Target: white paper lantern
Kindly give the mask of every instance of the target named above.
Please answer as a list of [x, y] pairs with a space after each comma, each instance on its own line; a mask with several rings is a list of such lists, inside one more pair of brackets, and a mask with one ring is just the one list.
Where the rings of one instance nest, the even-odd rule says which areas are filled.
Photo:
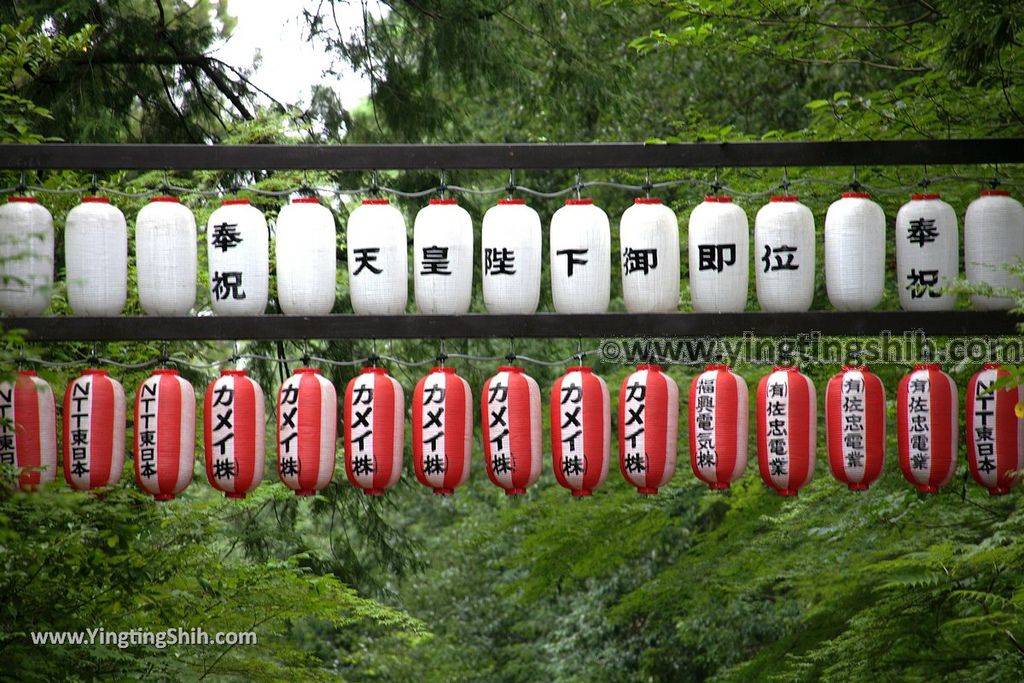
[[457, 204], [455, 199], [431, 199], [429, 205], [418, 212], [414, 225], [414, 287], [416, 304], [420, 313], [447, 315], [464, 314], [468, 312], [471, 304], [473, 271], [473, 227], [471, 217], [468, 212]]
[[754, 249], [755, 280], [758, 301], [762, 310], [770, 312], [800, 312], [809, 310], [813, 301], [815, 268], [815, 241], [814, 218], [809, 208], [799, 202], [798, 197], [787, 195], [771, 197], [770, 203], [762, 207], [755, 216]]
[[207, 226], [207, 239], [209, 280], [212, 308], [215, 314], [240, 316], [263, 315], [268, 299], [269, 253], [269, 241], [266, 221], [261, 211], [252, 206], [244, 199], [229, 199], [223, 201], [221, 206], [211, 214]]
[[197, 228], [193, 213], [175, 197], [161, 196], [152, 198], [151, 203], [141, 209], [136, 219], [135, 246], [139, 301], [142, 308], [148, 315], [165, 316], [184, 316], [189, 314], [195, 303], [197, 286]]
[[592, 198], [566, 200], [566, 204], [552, 215], [549, 242], [549, 251], [553, 304], [557, 313], [582, 314], [603, 313], [607, 311], [610, 299], [610, 221], [603, 210], [593, 205]]
[[67, 214], [65, 233], [65, 268], [68, 302], [75, 316], [117, 316], [122, 312], [127, 296], [128, 241], [126, 220], [122, 212], [110, 204], [107, 197], [89, 196], [82, 198], [82, 202]]
[[952, 310], [956, 302], [955, 295], [941, 291], [952, 284], [958, 276], [959, 242], [957, 218], [953, 208], [941, 199], [939, 194], [918, 194], [900, 208], [896, 220], [896, 232], [897, 288], [902, 309], [910, 311], [929, 311]]
[[825, 259], [825, 278], [828, 297], [833, 306], [840, 311], [864, 311], [872, 309], [880, 303], [884, 289], [885, 257], [885, 217], [882, 208], [863, 192], [848, 192], [830, 205], [826, 215], [824, 233]]
[[[1021, 280], [1007, 271], [1007, 266], [1018, 264], [1024, 257], [1024, 206], [1004, 190], [983, 190], [979, 198], [971, 202], [966, 212], [964, 224], [965, 273], [968, 281], [973, 284], [984, 284], [994, 288], [1020, 290], [1023, 286]], [[1007, 296], [994, 296], [972, 295], [973, 306], [980, 310], [1007, 310], [1015, 305], [1014, 299]]]
[[7, 315], [16, 316], [40, 315], [48, 308], [53, 286], [54, 240], [52, 216], [46, 209], [39, 205], [35, 197], [11, 197], [0, 209], [0, 311]]
[[482, 272], [484, 304], [488, 312], [494, 314], [531, 314], [536, 312], [540, 294], [542, 247], [540, 216], [521, 199], [499, 199], [497, 205], [488, 209], [483, 218], [482, 227]]
[[354, 313], [361, 315], [398, 315], [404, 313], [408, 302], [408, 248], [406, 224], [402, 213], [385, 199], [368, 197], [351, 213], [347, 225], [347, 258], [350, 295]]
[[336, 235], [333, 215], [316, 197], [296, 198], [280, 210], [276, 225], [275, 252], [278, 296], [278, 302], [283, 314], [312, 316], [329, 314], [334, 306], [336, 275]]
[[688, 243], [691, 299], [694, 311], [715, 313], [742, 312], [746, 305], [749, 280], [749, 224], [744, 210], [733, 203], [731, 197], [707, 196], [704, 202], [693, 209], [689, 218]]
[[679, 304], [680, 276], [679, 226], [675, 213], [658, 198], [637, 198], [634, 204], [623, 213], [620, 222], [620, 259], [622, 279], [623, 297], [626, 309], [631, 313], [650, 313], [677, 312]]

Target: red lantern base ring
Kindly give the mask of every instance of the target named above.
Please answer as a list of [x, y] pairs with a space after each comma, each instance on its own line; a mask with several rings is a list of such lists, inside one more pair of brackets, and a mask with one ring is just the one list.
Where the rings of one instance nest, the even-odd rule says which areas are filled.
[[779, 496], [784, 497], [796, 497], [798, 494], [798, 490], [792, 489], [781, 489], [776, 491]]
[[315, 489], [297, 489], [294, 493], [298, 496], [315, 496], [317, 492]]
[[999, 486], [997, 487], [989, 488], [988, 491], [989, 495], [992, 496], [1005, 495], [1010, 493], [1010, 488], [1003, 486]]
[[639, 494], [650, 495], [656, 495], [658, 492], [658, 488], [650, 487], [640, 487], [636, 490]]
[[710, 490], [727, 490], [731, 487], [729, 482], [713, 482], [708, 484]]
[[866, 491], [870, 488], [868, 484], [858, 483], [852, 483], [847, 485], [850, 491]]
[[175, 499], [175, 494], [157, 494], [153, 496], [154, 500], [164, 502], [162, 501], [167, 501]]
[[522, 487], [512, 488], [505, 490], [506, 495], [512, 496], [523, 495], [526, 493], [526, 489]]
[[449, 487], [442, 487], [440, 488], [434, 488], [432, 492], [436, 495], [445, 496], [450, 496], [454, 494], [454, 489]]
[[246, 497], [246, 493], [226, 492], [225, 497], [229, 499], [243, 499]]
[[933, 486], [929, 485], [917, 485], [916, 488], [920, 493], [931, 494], [937, 494], [939, 490], [938, 487]]
[[382, 496], [385, 492], [385, 490], [381, 488], [371, 488], [367, 489], [363, 489], [364, 493], [369, 496]]
[[580, 489], [578, 490], [572, 490], [571, 495], [575, 497], [587, 497], [592, 495], [592, 489]]

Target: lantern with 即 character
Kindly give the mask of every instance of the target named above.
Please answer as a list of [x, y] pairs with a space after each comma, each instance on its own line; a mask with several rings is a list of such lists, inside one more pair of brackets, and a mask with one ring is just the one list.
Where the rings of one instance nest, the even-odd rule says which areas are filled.
[[689, 218], [688, 237], [689, 269], [691, 301], [694, 311], [715, 313], [742, 312], [746, 306], [749, 278], [749, 228], [746, 213], [727, 196], [706, 196], [704, 202], [693, 209]]

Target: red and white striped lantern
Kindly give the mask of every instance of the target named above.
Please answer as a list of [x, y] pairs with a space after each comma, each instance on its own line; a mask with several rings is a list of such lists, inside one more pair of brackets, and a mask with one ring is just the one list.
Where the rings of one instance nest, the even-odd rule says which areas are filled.
[[844, 366], [841, 371], [832, 377], [827, 386], [825, 403], [827, 446], [830, 470], [835, 478], [856, 492], [866, 490], [881, 474], [885, 462], [886, 432], [885, 391], [880, 379], [865, 366]]
[[81, 376], [71, 381], [66, 389], [63, 408], [63, 464], [65, 477], [70, 487], [77, 490], [90, 490], [118, 483], [123, 470], [126, 428], [126, 400], [122, 385], [103, 370], [86, 368]]
[[136, 480], [140, 488], [159, 501], [172, 500], [192, 482], [195, 451], [195, 394], [192, 385], [172, 369], [158, 369], [137, 388], [134, 405], [134, 467]]
[[481, 398], [481, 410], [484, 454], [489, 478], [497, 486], [505, 490], [507, 495], [524, 495], [527, 487], [535, 483], [539, 477], [542, 465], [541, 400], [539, 385], [519, 367], [499, 367], [497, 374], [485, 381]]
[[205, 396], [204, 427], [205, 463], [208, 482], [216, 489], [225, 493], [226, 498], [242, 499], [262, 482], [264, 470], [265, 448], [265, 417], [264, 394], [260, 386], [242, 370], [222, 370], [221, 376], [208, 385]]
[[573, 496], [589, 496], [606, 478], [609, 466], [611, 425], [610, 400], [607, 384], [588, 367], [571, 367], [552, 385], [550, 405], [553, 470], [558, 483], [571, 491]]
[[39, 485], [55, 481], [57, 466], [57, 430], [55, 400], [51, 387], [33, 371], [19, 370], [14, 383], [6, 382], [0, 383], [0, 463], [20, 468], [19, 479], [19, 488], [24, 491], [35, 490]]
[[636, 371], [625, 378], [621, 387], [619, 399], [619, 435], [620, 469], [624, 478], [642, 494], [654, 494], [671, 479], [675, 471], [678, 440], [679, 392], [676, 382], [656, 365], [639, 365]]
[[816, 457], [817, 413], [815, 388], [811, 380], [794, 366], [778, 366], [759, 382], [757, 394], [757, 444], [759, 465], [762, 481], [782, 496], [796, 496], [799, 490], [810, 482], [814, 473]]
[[749, 401], [748, 387], [744, 379], [724, 364], [707, 365], [704, 372], [693, 379], [689, 394], [689, 442], [691, 467], [696, 477], [715, 490], [729, 489], [731, 483], [739, 479], [745, 471], [748, 457]]
[[345, 455], [346, 471], [349, 481], [368, 495], [382, 495], [384, 491], [398, 483], [403, 467], [405, 402], [403, 388], [383, 367], [362, 368], [361, 374], [349, 381], [346, 390], [344, 408]]
[[280, 386], [277, 401], [277, 457], [278, 473], [281, 481], [298, 495], [310, 496], [323, 489], [332, 481], [335, 465], [337, 430], [337, 397], [334, 385], [314, 368], [300, 368]]
[[412, 426], [414, 463], [416, 475], [421, 484], [432, 489], [437, 495], [452, 495], [454, 489], [467, 481], [470, 473], [473, 410], [471, 389], [466, 381], [455, 373], [454, 367], [436, 367], [416, 384], [412, 401]]
[[976, 482], [987, 489], [991, 495], [1007, 494], [1017, 481], [1019, 471], [1024, 468], [1024, 420], [1018, 419], [1015, 413], [1015, 405], [1024, 400], [1024, 386], [1008, 387], [993, 391], [992, 387], [998, 379], [1010, 375], [999, 363], [986, 363], [982, 370], [972, 376], [967, 385], [966, 405], [967, 413], [967, 458], [970, 471]]
[[897, 395], [897, 423], [900, 466], [905, 477], [922, 493], [935, 493], [949, 483], [956, 469], [958, 446], [958, 391], [953, 379], [941, 370], [937, 363], [915, 365], [912, 372], [901, 379]]

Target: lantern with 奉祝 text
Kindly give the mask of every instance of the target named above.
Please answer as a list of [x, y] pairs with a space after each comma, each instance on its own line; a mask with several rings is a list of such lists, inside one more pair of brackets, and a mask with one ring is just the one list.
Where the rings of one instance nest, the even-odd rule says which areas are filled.
[[540, 216], [521, 199], [499, 199], [497, 205], [492, 207], [485, 213], [482, 224], [481, 253], [484, 304], [488, 312], [494, 314], [531, 314], [536, 312], [539, 302], [541, 278], [542, 243]]
[[953, 379], [941, 370], [937, 363], [915, 365], [913, 371], [901, 379], [897, 394], [897, 431], [900, 466], [905, 478], [923, 493], [935, 493], [950, 482], [957, 465], [958, 441], [958, 391]]
[[572, 495], [578, 497], [590, 496], [605, 480], [609, 468], [611, 424], [610, 399], [607, 384], [588, 367], [570, 367], [552, 386], [550, 398], [551, 435], [553, 470], [558, 483], [571, 491]]
[[349, 381], [346, 389], [344, 407], [344, 431], [346, 474], [351, 483], [368, 495], [380, 495], [397, 483], [401, 475], [403, 465], [405, 401], [402, 387], [383, 367], [362, 368], [360, 374]]
[[346, 230], [347, 242], [347, 255], [350, 295], [354, 312], [360, 315], [398, 315], [404, 313], [408, 302], [408, 246], [405, 219], [400, 211], [383, 198], [366, 198], [349, 216]]
[[453, 199], [433, 198], [429, 204], [418, 212], [414, 224], [414, 289], [417, 308], [420, 313], [447, 315], [463, 314], [469, 311], [472, 295], [474, 241], [472, 219], [469, 213]]
[[757, 448], [760, 473], [763, 481], [781, 496], [796, 496], [799, 490], [810, 482], [813, 476], [816, 458], [817, 412], [815, 387], [810, 379], [793, 366], [776, 366], [771, 373], [760, 380], [757, 392]]
[[210, 485], [223, 492], [227, 498], [242, 499], [262, 482], [264, 470], [265, 446], [265, 415], [264, 394], [259, 384], [249, 377], [245, 370], [222, 370], [220, 376], [208, 385], [205, 395], [204, 430], [205, 468]]
[[103, 370], [86, 368], [80, 376], [69, 383], [66, 389], [63, 408], [63, 467], [66, 480], [71, 488], [78, 490], [90, 490], [118, 483], [123, 472], [126, 426], [126, 400], [122, 385]]
[[452, 495], [456, 488], [468, 480], [471, 465], [473, 412], [471, 390], [467, 381], [456, 374], [453, 367], [436, 367], [416, 384], [412, 399], [412, 428], [414, 467], [418, 481], [438, 495]]
[[994, 389], [994, 385], [999, 380], [1011, 374], [998, 363], [987, 363], [981, 370], [973, 375], [967, 385], [966, 400], [967, 460], [972, 477], [992, 495], [1006, 494], [1015, 485], [1024, 466], [1024, 420], [1019, 419], [1015, 412], [1015, 406], [1024, 401], [1024, 386], [1012, 386]]
[[219, 208], [212, 213], [207, 224], [207, 243], [210, 297], [214, 314], [240, 316], [263, 315], [268, 301], [269, 277], [269, 237], [264, 214], [245, 199], [225, 199]]
[[161, 196], [155, 198], [139, 211], [136, 219], [135, 248], [139, 303], [146, 314], [158, 316], [186, 316], [195, 305], [197, 269], [197, 228], [193, 213], [175, 197]]
[[0, 382], [0, 462], [20, 469], [18, 483], [19, 489], [23, 491], [36, 490], [39, 485], [55, 481], [57, 465], [57, 426], [55, 400], [51, 386], [32, 371], [20, 370], [16, 373], [15, 382]]
[[872, 309], [880, 303], [884, 292], [885, 260], [885, 217], [882, 208], [864, 192], [845, 192], [841, 198], [830, 205], [826, 214], [824, 231], [825, 279], [828, 297], [832, 305], [840, 311], [864, 311]]
[[886, 440], [885, 391], [880, 379], [865, 366], [844, 366], [827, 384], [825, 403], [827, 446], [830, 470], [836, 479], [856, 491], [866, 490], [880, 475], [884, 467]]
[[299, 197], [280, 209], [275, 228], [275, 247], [278, 302], [283, 314], [312, 316], [329, 314], [334, 306], [335, 298], [337, 252], [334, 218], [330, 210], [314, 197]]
[[52, 215], [32, 197], [10, 197], [0, 208], [0, 312], [10, 316], [29, 316], [40, 315], [48, 308], [53, 287], [54, 245], [54, 233]]
[[610, 227], [607, 214], [588, 198], [566, 200], [565, 204], [552, 215], [549, 239], [549, 254], [553, 303], [555, 312], [573, 314], [604, 313], [608, 309], [610, 298]]
[[754, 247], [755, 282], [758, 301], [762, 310], [772, 312], [800, 312], [809, 310], [813, 301], [815, 266], [815, 239], [814, 220], [811, 211], [794, 196], [772, 196], [770, 202], [759, 210], [755, 218]]
[[914, 194], [910, 201], [901, 207], [896, 218], [896, 236], [897, 286], [901, 307], [908, 311], [929, 311], [952, 310], [956, 302], [956, 296], [944, 290], [958, 278], [959, 238], [956, 213], [950, 205], [940, 199], [940, 194]]
[[75, 316], [116, 316], [121, 313], [127, 298], [128, 247], [127, 226], [123, 212], [111, 205], [107, 197], [87, 196], [67, 214], [65, 232], [65, 268], [68, 302]]
[[482, 437], [488, 476], [495, 485], [501, 487], [509, 495], [520, 495], [540, 477], [542, 461], [541, 402], [539, 385], [518, 366], [499, 367], [497, 373], [485, 382], [481, 399]]
[[619, 395], [619, 431], [620, 469], [624, 478], [642, 494], [655, 494], [670, 481], [675, 471], [678, 436], [679, 393], [677, 383], [656, 365], [641, 365], [624, 379]]
[[715, 313], [742, 312], [746, 305], [749, 280], [749, 227], [747, 217], [742, 208], [734, 204], [730, 196], [707, 196], [703, 203], [694, 208], [689, 218], [688, 233], [689, 272], [691, 301], [694, 311]]
[[679, 309], [680, 275], [679, 228], [675, 213], [658, 198], [636, 198], [634, 205], [625, 210], [620, 220], [620, 259], [624, 303], [627, 311], [633, 313], [675, 312]]
[[749, 401], [748, 388], [744, 379], [725, 364], [711, 364], [691, 382], [689, 396], [689, 442], [691, 467], [696, 477], [715, 490], [727, 489], [744, 474], [748, 459]]
[[138, 486], [159, 501], [171, 500], [185, 489], [192, 480], [195, 450], [195, 394], [192, 385], [172, 369], [158, 369], [138, 387], [134, 408], [134, 469]]
[[[1010, 272], [1009, 267], [1016, 265], [1024, 258], [1024, 207], [1005, 190], [990, 189], [981, 191], [981, 196], [970, 203], [967, 209], [964, 222], [964, 252], [965, 272], [968, 282], [977, 285], [986, 285], [998, 290], [1020, 291], [1022, 287], [1021, 279]], [[1004, 293], [992, 295], [975, 294], [971, 297], [974, 307], [980, 310], [1006, 310], [1015, 306], [1015, 298]]]
[[337, 397], [334, 385], [314, 368], [300, 368], [280, 386], [277, 401], [277, 461], [279, 477], [284, 484], [298, 495], [310, 496], [323, 489], [332, 481], [335, 465], [337, 430]]

